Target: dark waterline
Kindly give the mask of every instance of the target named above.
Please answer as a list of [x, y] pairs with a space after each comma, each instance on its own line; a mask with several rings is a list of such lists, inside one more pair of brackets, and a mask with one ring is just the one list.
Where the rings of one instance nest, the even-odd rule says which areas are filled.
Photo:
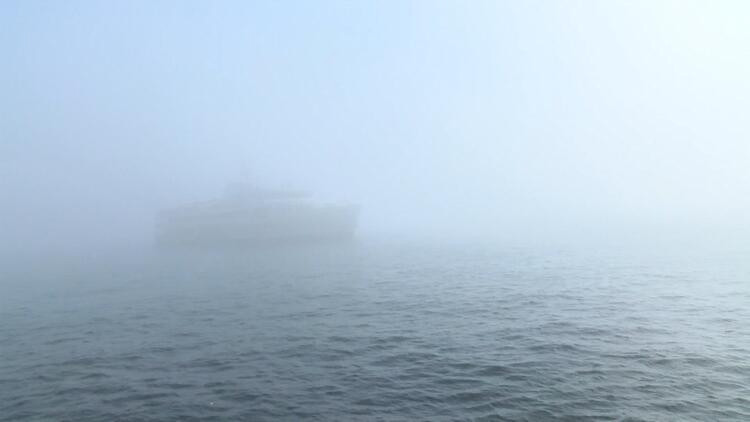
[[474, 245], [358, 244], [265, 251], [178, 252], [155, 251], [138, 257], [70, 266], [54, 271], [42, 265], [4, 277], [0, 302], [0, 420], [536, 420], [750, 420], [750, 270], [741, 255], [714, 257], [693, 253], [655, 257], [619, 251], [545, 252]]

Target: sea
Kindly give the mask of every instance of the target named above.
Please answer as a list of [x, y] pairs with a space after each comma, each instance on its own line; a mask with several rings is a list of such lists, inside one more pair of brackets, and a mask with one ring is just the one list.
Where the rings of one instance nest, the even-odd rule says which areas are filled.
[[81, 255], [67, 260], [15, 262], [0, 279], [0, 421], [750, 421], [750, 255], [740, 250], [707, 248], [515, 246], [476, 242], [359, 240], [345, 244], [222, 250], [160, 250], [147, 247], [131, 253]]

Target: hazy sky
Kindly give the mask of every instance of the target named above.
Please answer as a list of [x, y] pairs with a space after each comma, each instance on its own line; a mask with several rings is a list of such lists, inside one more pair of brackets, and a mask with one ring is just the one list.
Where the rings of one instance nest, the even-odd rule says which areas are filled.
[[147, 226], [156, 209], [182, 201], [217, 196], [227, 182], [250, 179], [265, 185], [303, 187], [324, 197], [358, 202], [363, 205], [362, 230], [542, 231], [556, 227], [620, 227], [624, 225], [723, 225], [746, 229], [750, 223], [750, 1], [641, 1], [450, 1], [394, 1], [142, 2], [4, 1], [0, 5], [0, 226], [8, 245], [43, 243], [58, 236], [117, 238]]

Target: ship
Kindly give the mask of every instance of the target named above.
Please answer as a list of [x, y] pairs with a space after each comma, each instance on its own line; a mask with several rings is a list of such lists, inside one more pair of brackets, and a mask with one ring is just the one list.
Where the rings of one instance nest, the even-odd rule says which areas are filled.
[[353, 239], [360, 207], [352, 204], [324, 203], [313, 201], [309, 194], [299, 191], [264, 189], [242, 185], [233, 185], [218, 199], [192, 203], [165, 210], [158, 215], [156, 233], [157, 243], [166, 246], [253, 246], [344, 241]]

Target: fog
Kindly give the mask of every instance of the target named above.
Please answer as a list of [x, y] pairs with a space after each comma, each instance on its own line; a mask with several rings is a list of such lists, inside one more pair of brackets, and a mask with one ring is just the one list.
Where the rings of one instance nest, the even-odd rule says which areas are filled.
[[709, 238], [717, 234], [747, 234], [750, 227], [750, 127], [746, 121], [750, 106], [748, 2], [643, 1], [639, 2], [328, 2], [47, 2], [5, 1], [0, 6], [0, 226], [3, 253], [10, 256], [121, 244], [147, 244], [152, 240], [154, 216], [161, 208], [219, 196], [228, 183], [243, 181], [267, 187], [305, 189], [320, 199], [360, 204], [359, 236], [483, 237], [507, 242], [610, 237], [659, 232]]
[[248, 421], [660, 420], [750, 421], [750, 68], [750, 1], [692, 0], [232, 0], [0, 0], [0, 420], [141, 421], [227, 420]]

